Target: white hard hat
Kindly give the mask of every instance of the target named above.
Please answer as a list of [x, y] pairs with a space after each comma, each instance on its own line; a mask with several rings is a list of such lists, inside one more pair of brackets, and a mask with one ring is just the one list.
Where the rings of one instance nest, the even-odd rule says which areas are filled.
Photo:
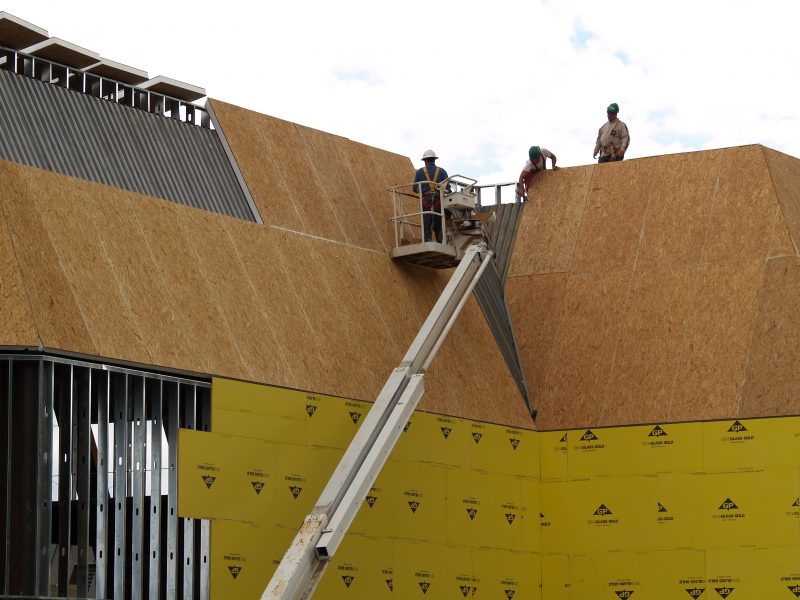
[[431, 149], [427, 149], [424, 153], [422, 157], [422, 160], [429, 159], [438, 159], [438, 157], [435, 152]]

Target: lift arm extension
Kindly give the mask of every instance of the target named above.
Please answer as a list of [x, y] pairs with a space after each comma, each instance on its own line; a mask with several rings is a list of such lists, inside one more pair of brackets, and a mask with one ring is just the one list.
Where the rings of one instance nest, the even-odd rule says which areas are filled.
[[313, 511], [308, 515], [262, 595], [262, 600], [300, 600], [310, 598], [336, 550], [424, 392], [424, 374], [493, 255], [484, 242], [477, 242], [468, 249], [407, 352], [401, 364], [391, 374], [319, 498]]

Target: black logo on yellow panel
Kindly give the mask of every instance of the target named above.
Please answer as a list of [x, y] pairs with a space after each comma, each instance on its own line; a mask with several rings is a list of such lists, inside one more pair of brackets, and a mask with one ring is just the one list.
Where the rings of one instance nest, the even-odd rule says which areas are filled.
[[660, 437], [667, 436], [666, 432], [663, 428], [658, 425], [656, 425], [651, 431], [648, 435], [650, 437]]
[[727, 598], [734, 590], [734, 588], [730, 587], [724, 587], [720, 588], [714, 588], [718, 595], [723, 598]]
[[568, 435], [567, 433], [563, 433], [565, 434], [560, 438], [559, 442], [562, 443], [567, 443], [568, 441]]
[[211, 488], [215, 481], [216, 477], [208, 475], [201, 475], [201, 477], [207, 489]]
[[591, 430], [587, 430], [584, 434], [581, 435], [580, 439], [581, 441], [590, 442], [596, 441], [599, 439]]
[[729, 498], [726, 498], [719, 507], [720, 510], [726, 510], [728, 511], [740, 508]]
[[795, 500], [795, 501], [792, 505], [792, 507], [800, 507], [800, 498], [799, 498]]
[[260, 495], [260, 493], [263, 489], [265, 485], [266, 484], [262, 481], [251, 481], [251, 484], [254, 490], [257, 495]]
[[377, 501], [377, 497], [373, 495], [370, 495], [366, 497], [366, 502], [370, 508], [374, 507], [374, 506]]
[[428, 590], [429, 590], [431, 585], [430, 582], [423, 581], [419, 581], [418, 584], [423, 594], [426, 594]]
[[390, 591], [393, 591], [393, 579], [386, 579], [385, 581]]
[[505, 513], [505, 517], [510, 526], [511, 525], [513, 524], [516, 518], [516, 514], [512, 513]]
[[706, 590], [703, 588], [689, 588], [685, 590], [689, 595], [690, 597], [695, 598], [700, 598], [704, 592]]
[[307, 403], [306, 408], [306, 412], [309, 417], [313, 417], [317, 409], [317, 407], [313, 405]]
[[289, 486], [289, 489], [295, 500], [296, 500], [302, 491], [302, 488], [298, 486]]
[[477, 592], [478, 588], [473, 586], [463, 585], [459, 585], [459, 588], [464, 598], [468, 597], [470, 595], [474, 596]]
[[351, 575], [343, 575], [342, 578], [343, 582], [346, 586], [348, 589], [352, 584], [355, 578]]
[[357, 424], [360, 419], [362, 415], [362, 413], [352, 411], [348, 413], [350, 414], [349, 415], [353, 423], [353, 424]]
[[516, 450], [520, 443], [520, 440], [515, 438], [509, 438], [510, 445], [511, 445], [514, 450]]
[[412, 513], [416, 513], [420, 505], [420, 503], [416, 501], [408, 501], [408, 504], [412, 512]]
[[477, 444], [481, 441], [482, 435], [482, 433], [478, 432], [472, 432], [472, 437], [475, 443]]
[[448, 439], [450, 434], [451, 434], [452, 430], [450, 427], [440, 427], [440, 429], [445, 439]]
[[507, 599], [510, 600], [515, 596], [516, 591], [511, 589], [505, 589], [504, 592]]
[[631, 590], [615, 590], [615, 594], [621, 599], [627, 599], [632, 597], [635, 591]]
[[242, 567], [234, 565], [230, 565], [227, 567], [231, 575], [234, 580], [237, 578], [240, 573], [242, 569]]
[[737, 420], [730, 427], [727, 431], [731, 433], [739, 433], [749, 431], [741, 422]]
[[795, 584], [797, 585], [787, 586], [790, 591], [797, 597], [800, 598], [800, 584]]
[[603, 504], [602, 504], [594, 511], [593, 515], [598, 516], [604, 516], [613, 514], [611, 510]]
[[470, 520], [474, 520], [474, 519], [477, 514], [478, 510], [474, 508], [467, 508], [466, 511], [468, 515]]

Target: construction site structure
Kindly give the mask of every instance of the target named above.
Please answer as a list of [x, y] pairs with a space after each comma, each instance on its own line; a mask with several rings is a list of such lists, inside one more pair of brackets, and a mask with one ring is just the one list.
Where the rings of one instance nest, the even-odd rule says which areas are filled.
[[[492, 258], [493, 254], [486, 242], [483, 227], [475, 212], [474, 180], [466, 184], [464, 176], [453, 176], [440, 184], [437, 191], [441, 196], [442, 211], [434, 215], [444, 222], [444, 243], [427, 242], [394, 248], [393, 257], [442, 269], [447, 263], [458, 265], [398, 367], [391, 374], [320, 496], [313, 511], [306, 518], [262, 595], [262, 600], [301, 600], [311, 597], [325, 571], [423, 394], [425, 373]], [[426, 214], [423, 210], [410, 214], [398, 212], [403, 186], [392, 188], [396, 231], [418, 225], [409, 219]], [[422, 210], [421, 191], [417, 199]], [[450, 217], [445, 219], [445, 209]]]

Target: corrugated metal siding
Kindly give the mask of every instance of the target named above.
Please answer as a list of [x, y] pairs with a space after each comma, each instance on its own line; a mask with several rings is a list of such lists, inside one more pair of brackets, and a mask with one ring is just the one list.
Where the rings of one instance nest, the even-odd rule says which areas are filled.
[[529, 411], [535, 419], [536, 412], [531, 400], [522, 368], [515, 336], [505, 298], [500, 276], [493, 261], [487, 268], [474, 289], [475, 296], [503, 356]]
[[483, 208], [481, 212], [493, 211], [496, 215], [495, 221], [487, 226], [487, 231], [495, 253], [493, 264], [488, 267], [476, 286], [474, 291], [479, 304], [501, 352], [524, 400], [530, 412], [535, 417], [536, 412], [532, 404], [522, 368], [515, 336], [504, 293], [504, 286], [510, 263], [519, 222], [524, 211], [524, 203], [490, 205]]
[[501, 283], [505, 282], [510, 264], [518, 228], [525, 206], [525, 202], [518, 202], [486, 206], [482, 211], [493, 211], [496, 215], [496, 220], [488, 226], [488, 233], [495, 252], [495, 259]]
[[0, 71], [0, 158], [104, 184], [251, 221], [255, 218], [216, 132], [70, 90], [5, 71]]

